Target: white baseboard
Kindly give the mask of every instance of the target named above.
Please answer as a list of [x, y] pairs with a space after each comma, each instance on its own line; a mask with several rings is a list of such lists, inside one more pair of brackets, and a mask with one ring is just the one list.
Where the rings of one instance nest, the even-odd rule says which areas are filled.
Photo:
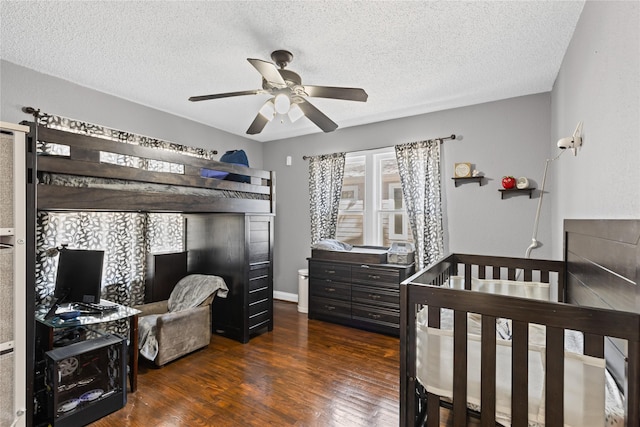
[[298, 301], [298, 295], [293, 293], [278, 291], [274, 291], [273, 293], [273, 297], [274, 299], [297, 303]]

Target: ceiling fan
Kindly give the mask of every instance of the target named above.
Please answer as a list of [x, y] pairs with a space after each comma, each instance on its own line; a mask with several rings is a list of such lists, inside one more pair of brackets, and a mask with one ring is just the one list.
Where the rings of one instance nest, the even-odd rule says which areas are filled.
[[367, 102], [368, 95], [363, 89], [355, 88], [303, 85], [301, 78], [298, 74], [284, 68], [293, 60], [293, 54], [285, 50], [276, 50], [271, 54], [271, 58], [276, 64], [258, 59], [247, 59], [258, 71], [262, 76], [262, 89], [190, 97], [189, 101], [194, 102], [222, 98], [248, 95], [265, 94], [272, 95], [262, 106], [246, 133], [251, 134], [257, 134], [278, 114], [287, 114], [293, 123], [304, 115], [326, 133], [333, 131], [339, 126], [308, 101], [306, 97], [315, 97]]

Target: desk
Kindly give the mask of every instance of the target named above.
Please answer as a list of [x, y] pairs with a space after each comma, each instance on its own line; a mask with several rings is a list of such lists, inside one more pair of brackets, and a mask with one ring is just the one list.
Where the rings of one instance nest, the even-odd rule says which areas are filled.
[[[138, 355], [138, 318], [139, 310], [118, 304], [105, 300], [101, 300], [100, 305], [112, 305], [117, 306], [117, 310], [105, 312], [101, 314], [84, 315], [70, 320], [63, 320], [56, 316], [49, 319], [44, 319], [49, 310], [50, 306], [40, 306], [36, 307], [35, 316], [36, 321], [48, 328], [48, 349], [52, 349], [53, 345], [54, 329], [96, 325], [128, 318], [129, 320], [129, 344], [128, 348], [129, 356], [129, 380], [132, 393], [136, 391], [137, 387]], [[57, 312], [59, 312], [69, 308], [69, 304], [61, 304]]]

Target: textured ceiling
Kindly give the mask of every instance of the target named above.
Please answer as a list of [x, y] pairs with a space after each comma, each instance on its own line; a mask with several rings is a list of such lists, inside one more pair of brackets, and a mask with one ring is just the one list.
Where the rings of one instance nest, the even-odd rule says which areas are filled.
[[[579, 1], [382, 1], [250, 1], [156, 1], [42, 2], [1, 0], [0, 56], [3, 60], [243, 136], [268, 95], [254, 95], [189, 103], [190, 96], [261, 88], [261, 77], [246, 58], [269, 60], [271, 51], [285, 48], [295, 55], [288, 68], [300, 74], [305, 84], [364, 88], [370, 97], [366, 103], [315, 98], [308, 99], [342, 128], [551, 90], [565, 52], [585, 2]], [[262, 133], [249, 138], [264, 141], [322, 132], [306, 118], [290, 124], [287, 119], [268, 123]]]

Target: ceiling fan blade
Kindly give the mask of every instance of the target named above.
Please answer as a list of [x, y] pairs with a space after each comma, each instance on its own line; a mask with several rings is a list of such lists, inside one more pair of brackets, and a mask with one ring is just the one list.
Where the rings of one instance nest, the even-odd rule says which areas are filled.
[[297, 104], [304, 113], [306, 117], [314, 123], [325, 132], [332, 132], [339, 126], [329, 118], [323, 113], [310, 103], [302, 98]]
[[250, 95], [254, 95], [264, 93], [268, 93], [261, 89], [257, 89], [259, 90], [254, 90], [233, 92], [216, 94], [199, 96], [193, 96], [189, 98], [189, 101], [195, 102], [197, 101], [201, 101], [215, 99], [230, 97], [239, 96]]
[[274, 64], [270, 62], [258, 59], [254, 59], [248, 58], [247, 60], [253, 65], [267, 82], [272, 86], [279, 88], [284, 88], [288, 86], [285, 81]]
[[359, 88], [333, 87], [323, 86], [304, 85], [304, 89], [309, 97], [316, 97], [338, 99], [355, 101], [366, 102], [368, 98], [368, 94], [363, 89]]
[[248, 129], [247, 129], [246, 133], [252, 135], [259, 134], [264, 128], [269, 121], [269, 120], [262, 115], [263, 114], [258, 113]]

